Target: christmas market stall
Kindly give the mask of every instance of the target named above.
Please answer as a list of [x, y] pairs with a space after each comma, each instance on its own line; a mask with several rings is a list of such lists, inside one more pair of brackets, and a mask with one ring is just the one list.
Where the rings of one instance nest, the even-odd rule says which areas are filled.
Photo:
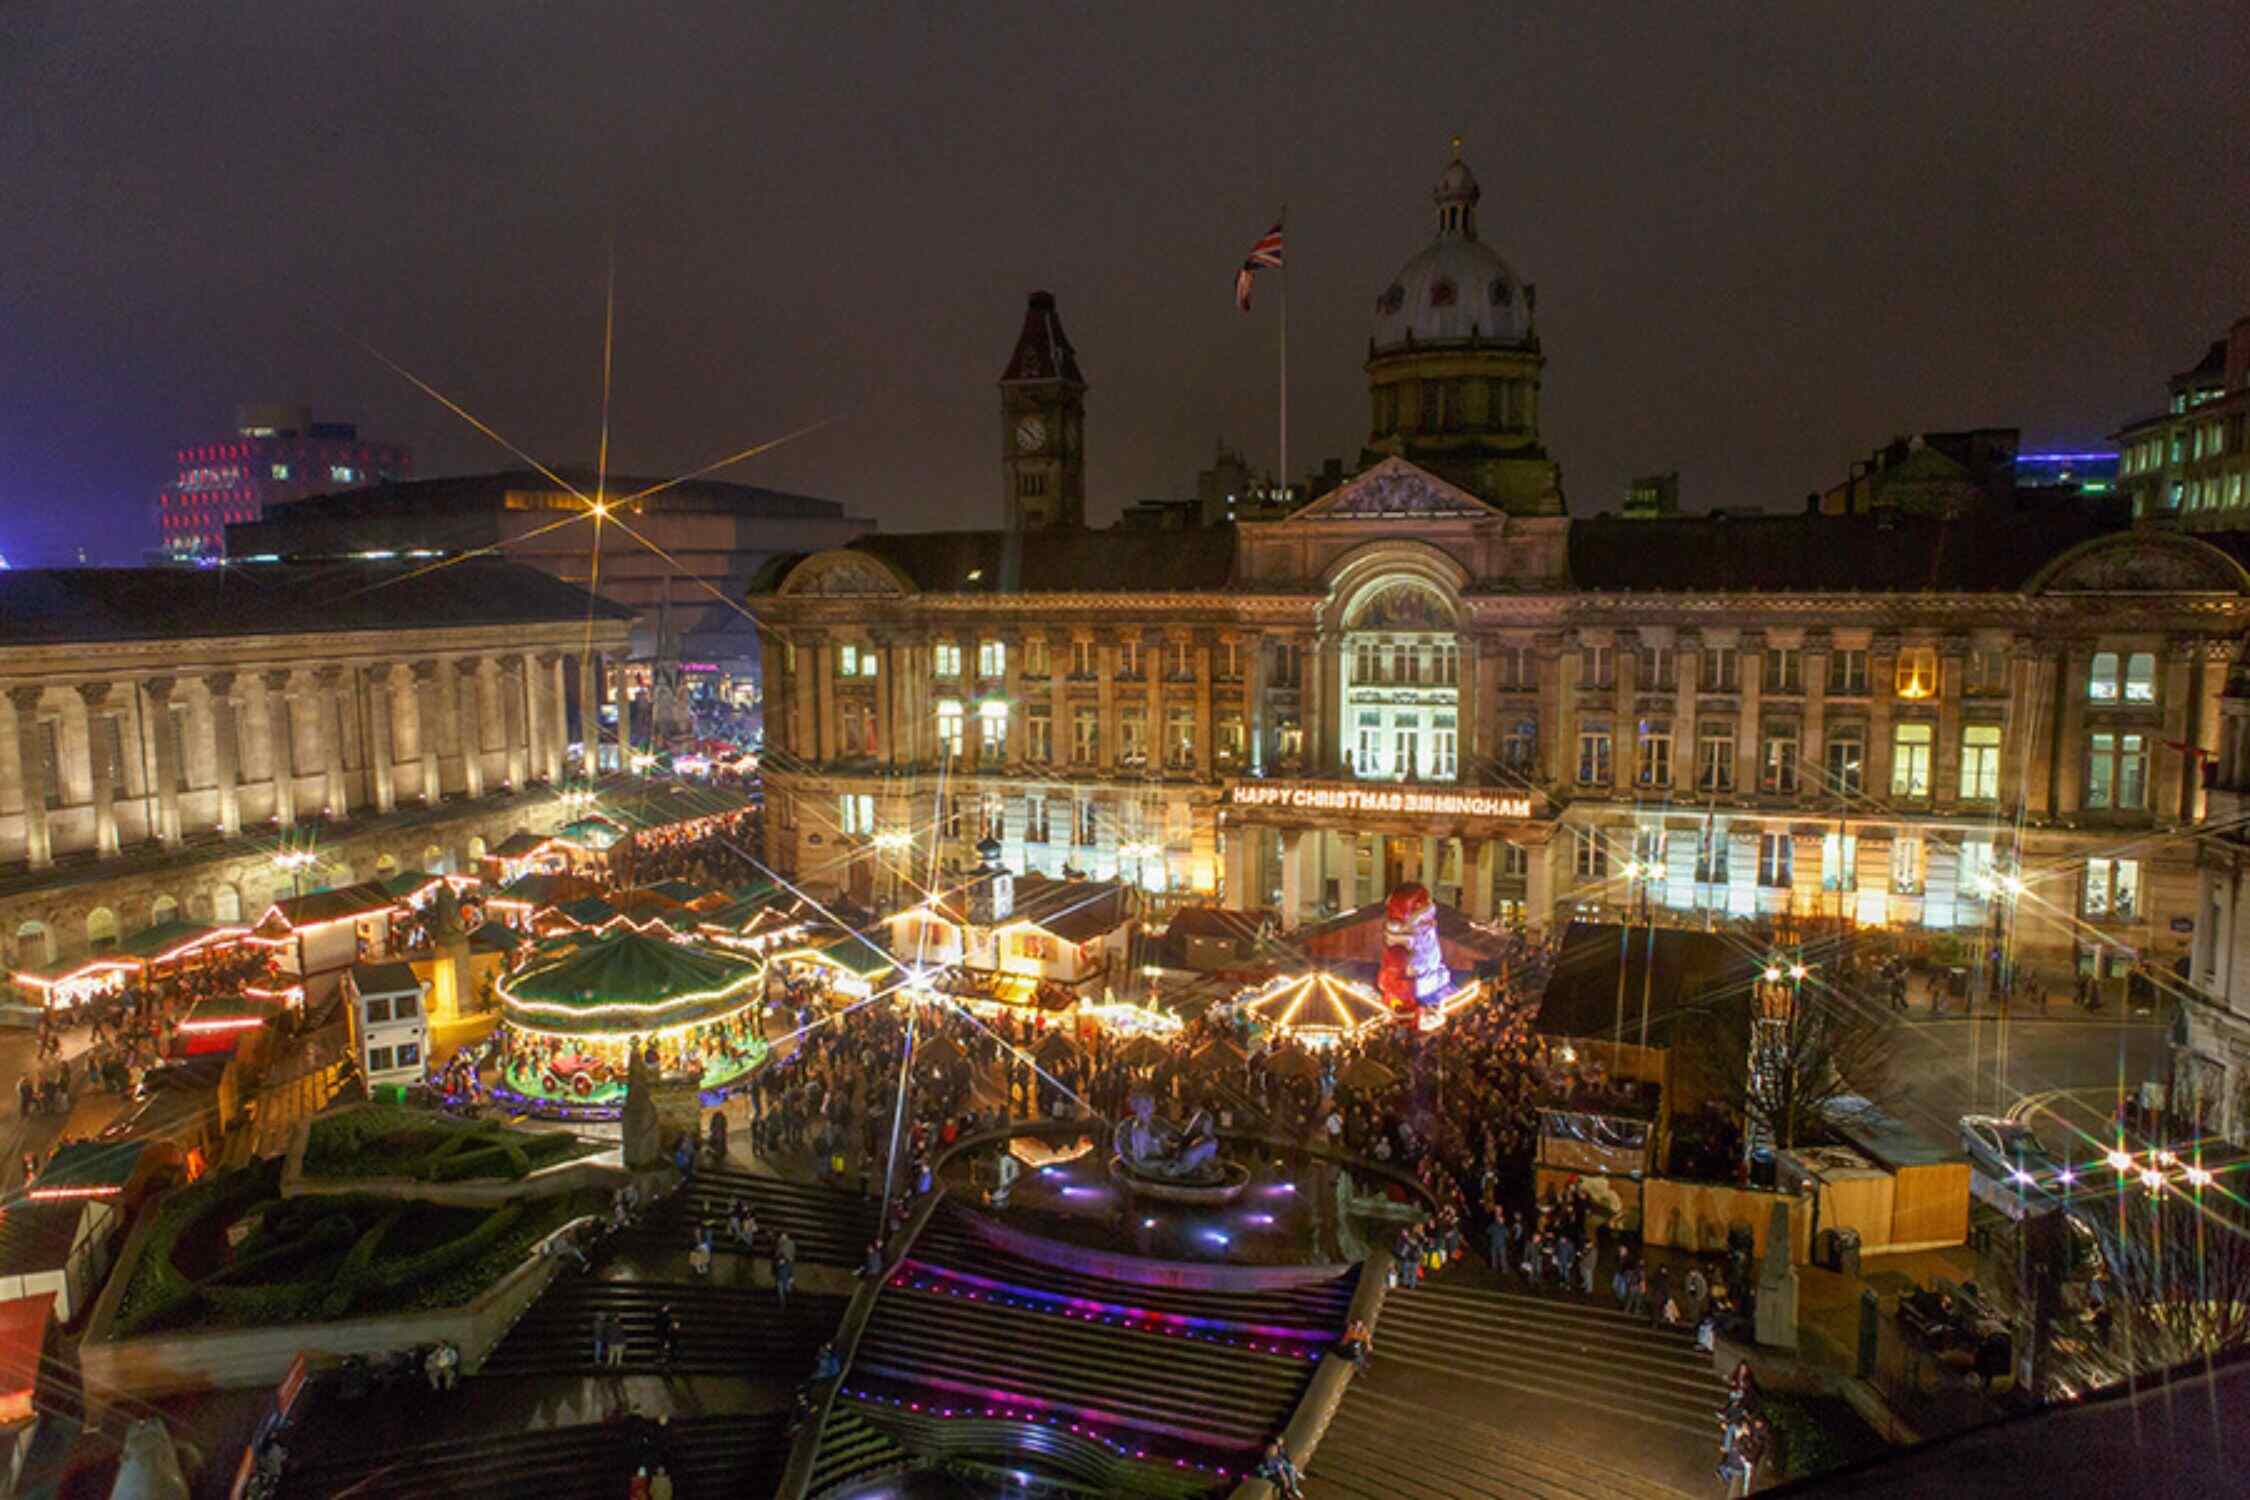
[[776, 996], [795, 1007], [811, 1003], [849, 1004], [867, 997], [898, 968], [892, 957], [876, 944], [856, 934], [816, 933], [807, 943], [777, 950], [767, 963], [777, 985]]
[[240, 924], [217, 925], [170, 919], [134, 933], [107, 950], [59, 965], [15, 972], [10, 979], [31, 1004], [47, 1010], [68, 1011], [92, 1000], [191, 974], [239, 951], [250, 929]]
[[764, 966], [732, 954], [622, 927], [539, 958], [499, 982], [502, 1086], [494, 1092], [500, 1101], [548, 1118], [613, 1118], [622, 1110], [632, 1052], [654, 1050], [658, 1075], [690, 1081], [713, 1105], [740, 1084], [766, 1059], [767, 1045], [758, 1033], [756, 1010], [763, 993]]

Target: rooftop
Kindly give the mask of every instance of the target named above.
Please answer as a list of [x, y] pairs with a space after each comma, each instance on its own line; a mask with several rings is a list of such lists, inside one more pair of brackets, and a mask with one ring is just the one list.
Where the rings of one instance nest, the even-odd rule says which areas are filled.
[[475, 559], [432, 570], [423, 562], [241, 563], [215, 568], [82, 568], [0, 570], [0, 617], [7, 621], [6, 644], [19, 645], [550, 623], [584, 624], [590, 612], [603, 619], [631, 620], [632, 612], [536, 569], [491, 559]]
[[1533, 1023], [1536, 1031], [1552, 1037], [1593, 1038], [1616, 1035], [1621, 1023], [1627, 1035], [1637, 1040], [1646, 995], [1651, 1043], [1664, 1046], [1677, 1019], [1719, 997], [1738, 994], [1747, 997], [1760, 965], [1731, 935], [1682, 929], [1624, 928], [1614, 924], [1573, 922], [1566, 931]]

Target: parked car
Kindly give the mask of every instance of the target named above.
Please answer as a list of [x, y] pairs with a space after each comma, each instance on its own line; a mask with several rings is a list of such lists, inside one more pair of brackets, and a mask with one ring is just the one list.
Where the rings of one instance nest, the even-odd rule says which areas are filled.
[[2058, 1206], [2069, 1198], [2080, 1174], [2066, 1161], [2054, 1157], [2028, 1125], [2001, 1117], [1971, 1114], [1960, 1118], [1960, 1144], [1972, 1161], [1973, 1187], [1978, 1196], [2013, 1217], [2020, 1217], [2027, 1207]]

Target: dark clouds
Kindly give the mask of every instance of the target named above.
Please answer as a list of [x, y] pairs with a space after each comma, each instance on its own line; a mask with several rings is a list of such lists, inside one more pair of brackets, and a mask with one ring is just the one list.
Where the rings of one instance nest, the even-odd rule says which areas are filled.
[[595, 443], [604, 244], [618, 245], [617, 463], [674, 470], [825, 415], [840, 421], [739, 476], [848, 500], [895, 527], [992, 520], [998, 514], [996, 378], [1029, 288], [1051, 287], [1089, 372], [1092, 509], [1186, 489], [1219, 436], [1273, 457], [1273, 301], [1244, 318], [1229, 303], [1230, 270], [1279, 204], [1290, 207], [1293, 459], [1356, 454], [1367, 414], [1360, 372], [1372, 296], [1429, 232], [1428, 188], [1457, 129], [1484, 184], [1483, 235], [1538, 285], [1549, 372], [1545, 425], [1576, 510], [1609, 507], [1630, 473], [1679, 466], [1688, 504], [1787, 504], [1898, 429], [2016, 422], [2035, 440], [2089, 440], [2155, 400], [2160, 380], [2250, 304], [2250, 175], [2241, 170], [2250, 12], [2226, 5], [1276, 6], [598, 5], [13, 0], [0, 21], [0, 549], [20, 554], [82, 541], [117, 559], [153, 539], [146, 512], [176, 443], [222, 431], [238, 399], [298, 399], [415, 446], [424, 473], [497, 466], [503, 457], [354, 348], [360, 332], [547, 458], [589, 455]]

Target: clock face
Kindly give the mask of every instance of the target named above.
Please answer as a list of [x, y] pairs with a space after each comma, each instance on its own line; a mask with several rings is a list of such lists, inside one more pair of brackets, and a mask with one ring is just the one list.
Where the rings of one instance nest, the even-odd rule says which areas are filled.
[[1026, 415], [1019, 420], [1015, 429], [1015, 437], [1020, 452], [1038, 452], [1044, 448], [1046, 440], [1046, 425], [1039, 415]]

